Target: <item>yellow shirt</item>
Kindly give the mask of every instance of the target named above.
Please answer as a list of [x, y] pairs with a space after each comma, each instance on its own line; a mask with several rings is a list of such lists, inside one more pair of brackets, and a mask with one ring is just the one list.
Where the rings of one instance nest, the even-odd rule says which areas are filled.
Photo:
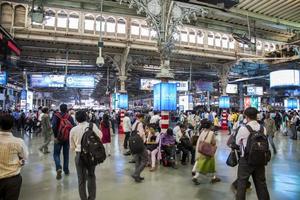
[[6, 132], [0, 131], [0, 179], [2, 179], [12, 177], [17, 175], [20, 173], [22, 165], [21, 164], [21, 160], [27, 160], [28, 156], [28, 151], [26, 146], [24, 142], [21, 138], [14, 137], [11, 132]]
[[219, 121], [217, 117], [215, 117], [214, 120], [214, 126], [219, 126]]

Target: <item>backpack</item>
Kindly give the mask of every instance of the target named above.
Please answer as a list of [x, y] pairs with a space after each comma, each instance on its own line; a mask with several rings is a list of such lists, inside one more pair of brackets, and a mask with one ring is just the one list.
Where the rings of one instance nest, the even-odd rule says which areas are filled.
[[131, 135], [129, 139], [129, 147], [132, 154], [138, 154], [143, 152], [145, 148], [144, 142], [143, 140], [138, 133], [137, 129], [139, 125], [140, 122], [138, 122], [135, 128], [136, 129], [131, 132]]
[[80, 158], [86, 166], [95, 166], [101, 163], [103, 163], [106, 158], [105, 148], [104, 147], [100, 139], [93, 130], [93, 123], [89, 123], [89, 127], [85, 129], [87, 130], [86, 131], [83, 135], [81, 142], [81, 149]]
[[56, 115], [59, 119], [60, 120], [59, 124], [58, 131], [57, 139], [62, 142], [70, 141], [69, 140], [70, 131], [73, 127], [73, 126], [69, 120], [70, 115], [66, 114], [62, 117], [60, 113], [57, 113]]
[[261, 130], [257, 131], [253, 130], [249, 125], [246, 125], [246, 127], [250, 133], [250, 134], [248, 138], [247, 144], [244, 150], [245, 154], [244, 156], [250, 166], [260, 166], [267, 165], [271, 158], [271, 153], [269, 149], [269, 144], [267, 136], [264, 133], [264, 128], [261, 124], [260, 129]]

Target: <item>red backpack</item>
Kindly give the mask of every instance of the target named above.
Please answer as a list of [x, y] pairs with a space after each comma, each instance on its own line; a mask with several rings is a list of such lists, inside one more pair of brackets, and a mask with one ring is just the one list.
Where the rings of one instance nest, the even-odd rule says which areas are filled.
[[66, 114], [62, 117], [60, 113], [57, 113], [56, 115], [60, 120], [59, 124], [58, 131], [57, 139], [62, 142], [70, 141], [69, 140], [70, 131], [73, 127], [73, 126], [69, 120], [70, 115]]

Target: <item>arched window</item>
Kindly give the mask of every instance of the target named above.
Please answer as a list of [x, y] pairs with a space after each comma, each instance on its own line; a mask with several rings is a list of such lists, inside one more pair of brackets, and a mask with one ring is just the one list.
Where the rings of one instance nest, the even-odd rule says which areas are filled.
[[136, 21], [132, 21], [131, 24], [131, 35], [139, 35], [140, 33], [140, 27], [138, 22]]
[[189, 42], [195, 44], [196, 42], [196, 34], [194, 30], [190, 30], [189, 33]]
[[233, 38], [229, 38], [229, 49], [235, 49], [235, 40]]
[[197, 33], [197, 43], [200, 44], [204, 44], [204, 35], [202, 31], [200, 29]]
[[3, 3], [1, 6], [1, 25], [6, 28], [7, 28], [11, 27], [12, 17], [13, 9], [11, 5], [7, 3]]
[[157, 31], [156, 31], [152, 29], [151, 28], [150, 34], [151, 38], [157, 38]]
[[25, 20], [26, 10], [24, 6], [20, 5], [19, 5], [15, 7], [15, 14], [14, 21], [14, 25], [18, 27], [25, 27]]
[[115, 33], [116, 31], [116, 22], [114, 18], [110, 17], [109, 17], [106, 22], [107, 29], [105, 30], [110, 33]]
[[228, 48], [229, 40], [227, 35], [223, 35], [222, 38], [222, 47], [224, 48]]
[[71, 13], [69, 16], [69, 29], [78, 29], [79, 25], [79, 15], [75, 13]]
[[144, 37], [149, 37], [150, 31], [148, 27], [146, 22], [142, 22], [141, 25], [141, 36]]
[[261, 41], [257, 41], [256, 45], [256, 49], [260, 51], [262, 50], [262, 42]]
[[47, 10], [45, 14], [44, 21], [45, 27], [54, 27], [55, 25], [55, 12], [51, 10]]
[[267, 41], [264, 45], [264, 50], [266, 51], [270, 51], [270, 46], [268, 42]]
[[124, 19], [120, 18], [119, 20], [118, 18], [117, 27], [117, 33], [124, 34], [126, 34], [126, 21]]
[[217, 47], [221, 47], [221, 35], [217, 33], [215, 37], [215, 46]]
[[67, 26], [67, 17], [68, 17], [66, 13], [67, 12], [61, 11], [59, 11], [57, 15], [57, 27], [60, 28], [66, 28]]
[[105, 32], [105, 20], [102, 16], [102, 19], [101, 16], [98, 16], [96, 19], [96, 31], [99, 32], [100, 32], [100, 21], [101, 23], [101, 32]]
[[84, 30], [89, 31], [94, 31], [94, 21], [95, 23], [94, 18], [94, 16], [90, 14], [86, 15], [85, 14], [84, 25]]
[[188, 42], [188, 32], [185, 30], [181, 30], [180, 35], [181, 42]]
[[214, 33], [210, 32], [208, 34], [208, 45], [213, 46], [214, 46]]

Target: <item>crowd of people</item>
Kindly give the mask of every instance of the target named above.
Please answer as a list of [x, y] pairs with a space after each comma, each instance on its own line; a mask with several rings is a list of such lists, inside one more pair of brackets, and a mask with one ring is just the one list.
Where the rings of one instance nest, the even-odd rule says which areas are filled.
[[[49, 145], [54, 137], [53, 157], [56, 170], [56, 179], [60, 180], [64, 172], [65, 177], [70, 174], [69, 165], [69, 153], [70, 149], [75, 152], [75, 164], [78, 177], [78, 185], [81, 200], [96, 199], [96, 187], [95, 164], [90, 165], [82, 161], [83, 149], [82, 144], [84, 140], [94, 140], [97, 148], [92, 149], [90, 153], [93, 157], [87, 159], [100, 159], [97, 152], [104, 150], [105, 156], [112, 155], [111, 139], [120, 125], [120, 116], [115, 112], [98, 112], [86, 110], [76, 110], [68, 109], [66, 104], [61, 104], [59, 111], [50, 110], [46, 107], [40, 108], [36, 111], [25, 113], [23, 111], [5, 112], [0, 113], [0, 199], [7, 200], [18, 199], [22, 182], [20, 171], [28, 156], [28, 150], [23, 140], [12, 136], [12, 128], [43, 135], [44, 139], [43, 143], [39, 150], [45, 154], [50, 153]], [[125, 136], [123, 144], [124, 150], [124, 156], [132, 157], [129, 163], [136, 163], [131, 177], [138, 183], [142, 182], [146, 179], [141, 174], [148, 165], [150, 172], [155, 172], [159, 163], [166, 167], [178, 169], [178, 159], [184, 167], [189, 161], [192, 167], [192, 174], [191, 181], [196, 185], [201, 185], [200, 174], [209, 175], [212, 184], [222, 181], [216, 174], [215, 152], [217, 148], [216, 135], [220, 127], [220, 112], [194, 112], [180, 113], [175, 128], [168, 128], [165, 132], [161, 132], [160, 123], [161, 119], [159, 113], [150, 111], [146, 113], [125, 112], [122, 126]], [[268, 154], [269, 142], [275, 155], [277, 150], [273, 141], [274, 136], [280, 132], [284, 135], [290, 135], [292, 139], [297, 139], [297, 132], [300, 126], [299, 114], [295, 111], [285, 112], [259, 112], [254, 108], [249, 107], [243, 112], [229, 112], [228, 117], [228, 133], [232, 142], [228, 145], [233, 151], [238, 151], [238, 173], [236, 181], [231, 185], [236, 194], [236, 200], [242, 200], [246, 198], [246, 192], [251, 186], [248, 179], [252, 175], [256, 190], [258, 199], [270, 199], [266, 183], [265, 168], [269, 160]], [[256, 155], [264, 151], [260, 160], [252, 160], [252, 151], [256, 151]], [[87, 130], [95, 133], [95, 137], [85, 138]], [[259, 144], [268, 144], [259, 148], [255, 145], [259, 138]], [[100, 163], [106, 159], [102, 155]], [[59, 159], [63, 154], [63, 162]]]

